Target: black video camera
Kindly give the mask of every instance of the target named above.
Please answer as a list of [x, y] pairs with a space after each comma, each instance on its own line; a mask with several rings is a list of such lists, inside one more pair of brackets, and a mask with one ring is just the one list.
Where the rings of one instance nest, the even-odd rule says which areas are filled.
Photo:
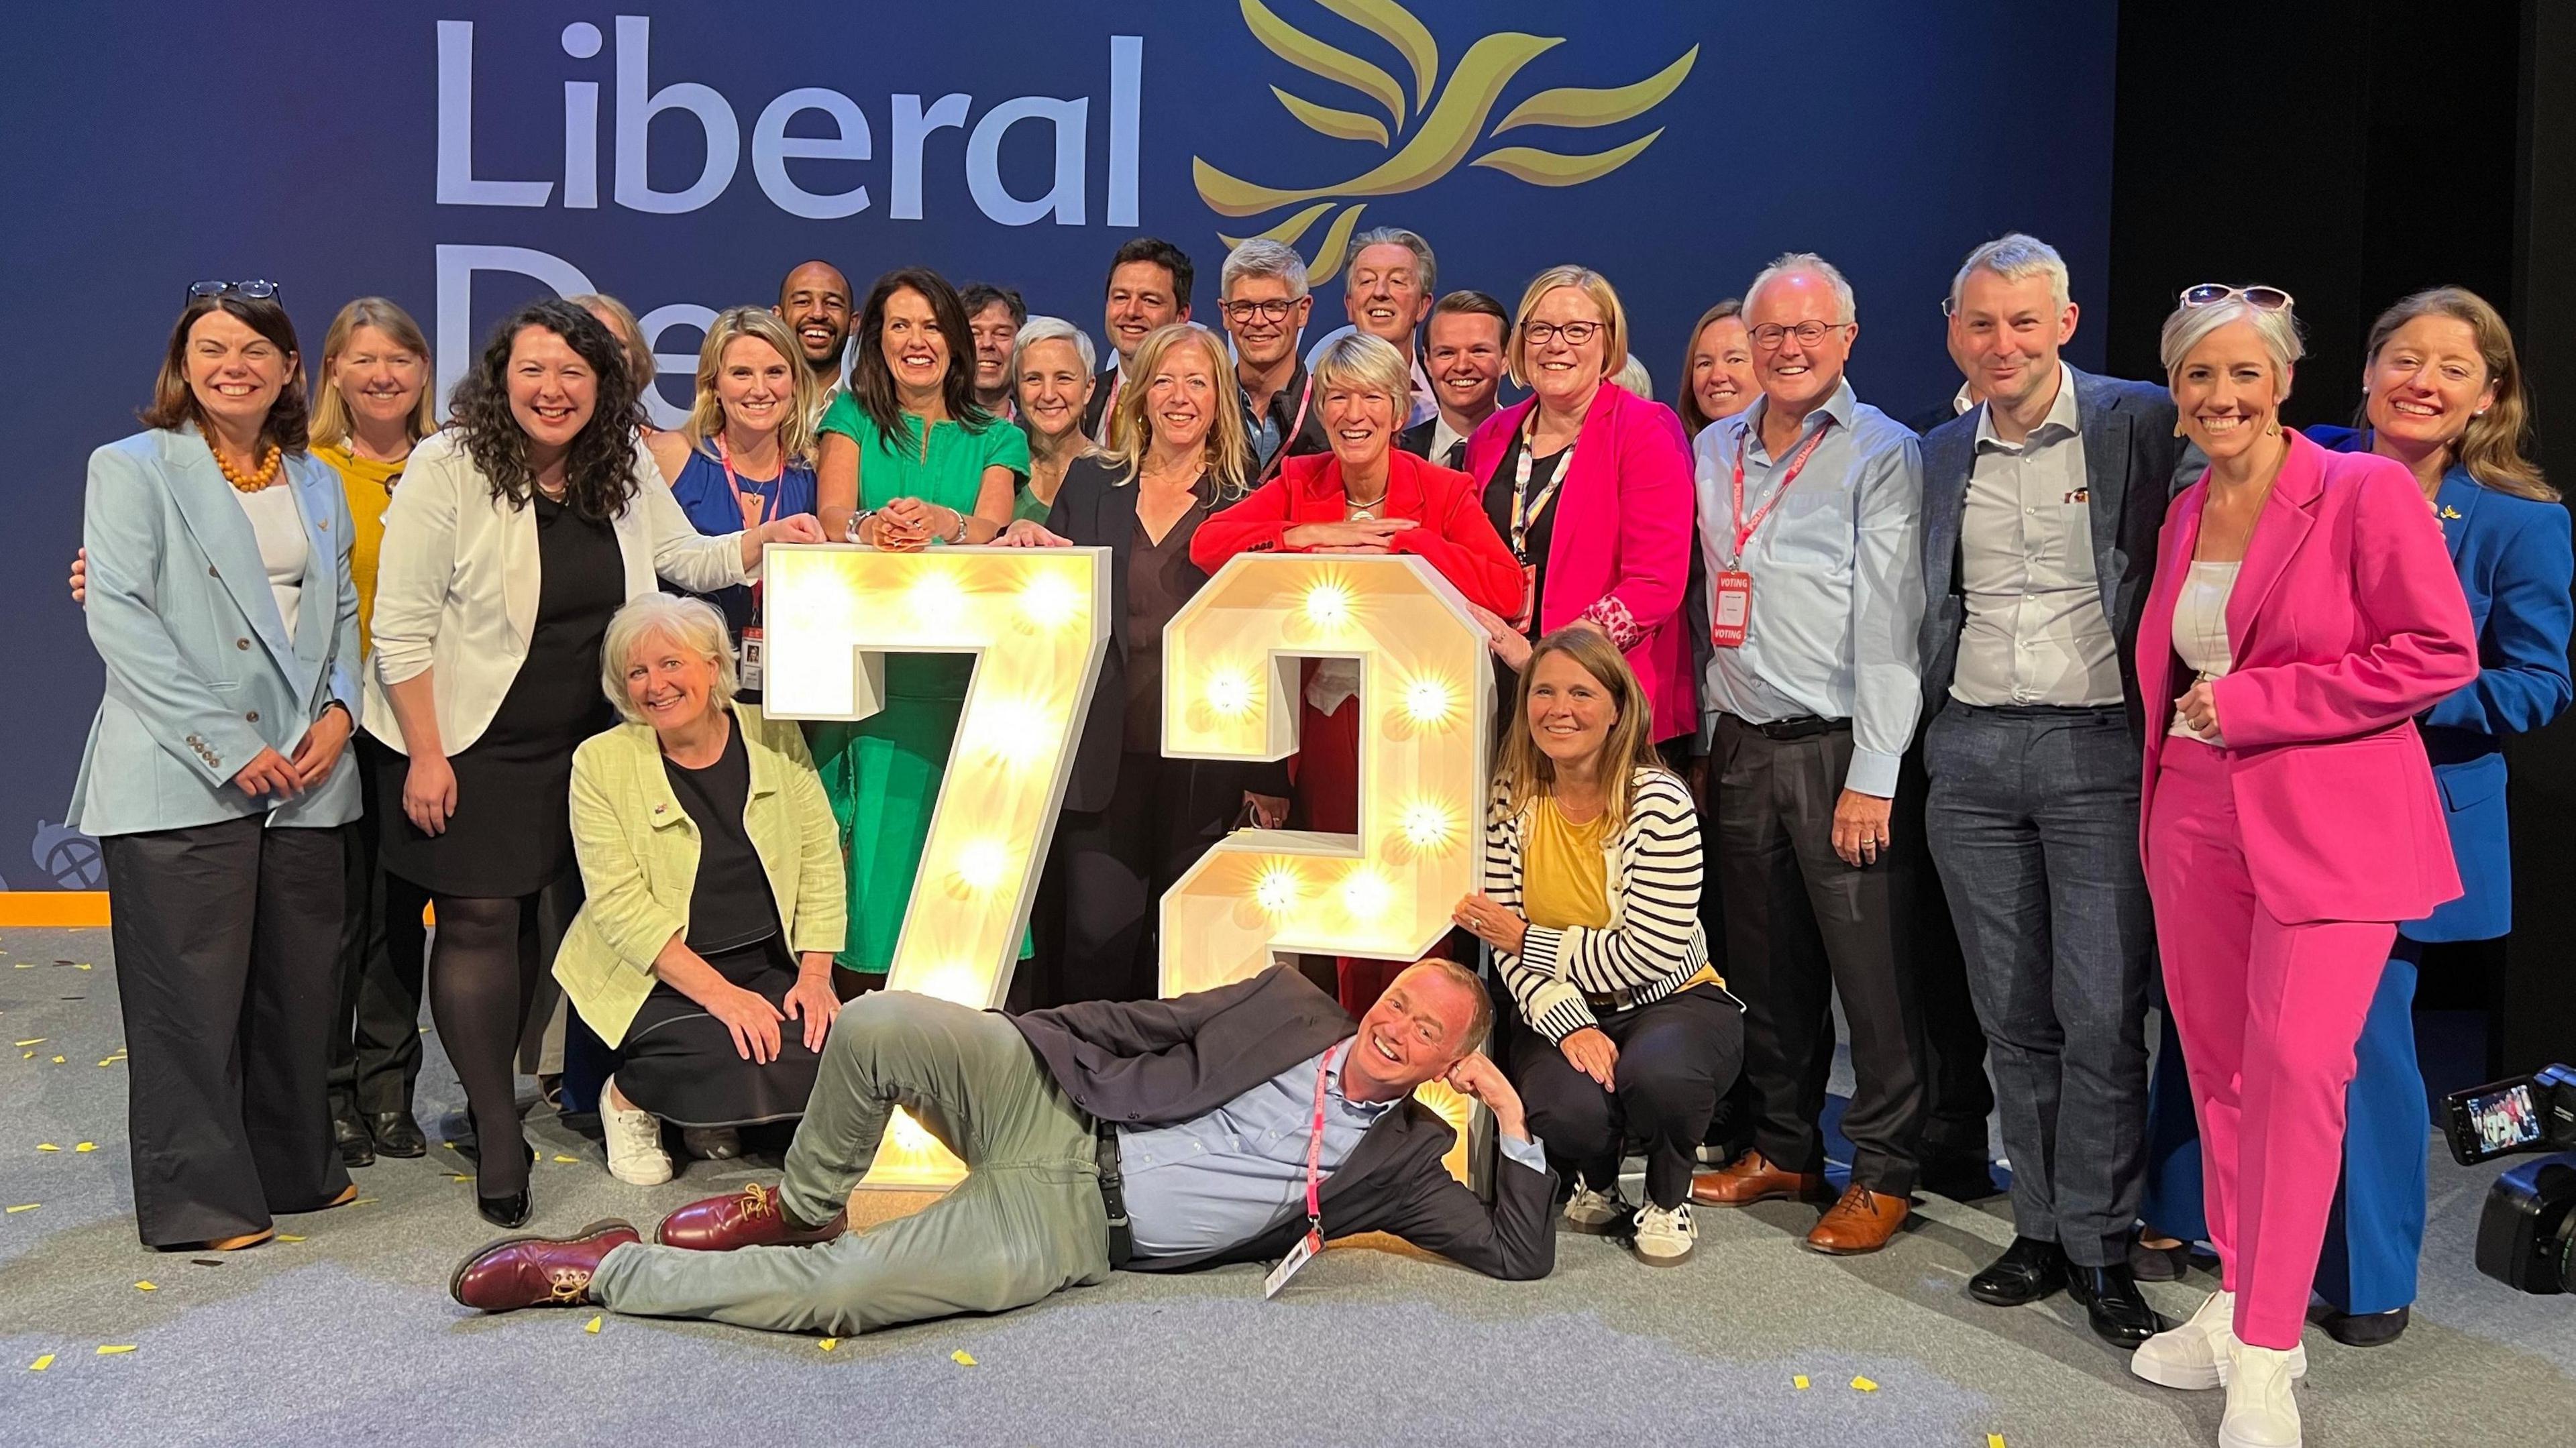
[[2561, 1064], [2531, 1076], [2475, 1087], [2446, 1098], [2446, 1132], [2454, 1159], [2466, 1167], [2509, 1155], [2546, 1151], [2563, 1153], [2507, 1170], [2495, 1181], [2480, 1219], [2475, 1260], [2480, 1272], [2528, 1294], [2576, 1292], [2576, 1068]]

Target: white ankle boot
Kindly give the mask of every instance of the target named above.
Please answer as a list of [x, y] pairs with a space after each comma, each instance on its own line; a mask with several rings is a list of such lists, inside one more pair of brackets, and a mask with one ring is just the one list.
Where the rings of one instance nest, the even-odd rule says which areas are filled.
[[631, 1185], [650, 1186], [671, 1181], [674, 1170], [672, 1162], [662, 1146], [659, 1121], [651, 1113], [629, 1106], [623, 1110], [614, 1104], [618, 1098], [612, 1080], [603, 1086], [599, 1101], [599, 1112], [606, 1149], [608, 1170], [615, 1179]]
[[2292, 1388], [2294, 1357], [2303, 1369], [2303, 1350], [2286, 1352], [2239, 1343], [2234, 1348], [2232, 1367], [2227, 1384], [2227, 1401], [2219, 1432], [2220, 1448], [2301, 1448], [2302, 1438], [2300, 1420]]
[[[2239, 1342], [2232, 1328], [2235, 1294], [2224, 1290], [2213, 1293], [2185, 1323], [2150, 1338], [2131, 1355], [2132, 1373], [2157, 1385], [2186, 1390], [2202, 1390], [2220, 1387], [2228, 1381]], [[2305, 1375], [2306, 1361], [2303, 1347], [2281, 1354], [2291, 1378]]]

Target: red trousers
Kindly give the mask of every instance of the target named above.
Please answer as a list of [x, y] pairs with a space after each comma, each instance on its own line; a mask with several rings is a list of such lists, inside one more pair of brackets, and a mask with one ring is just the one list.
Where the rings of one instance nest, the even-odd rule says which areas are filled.
[[[1300, 751], [1291, 768], [1296, 810], [1305, 829], [1350, 834], [1358, 832], [1358, 700], [1354, 696], [1328, 715], [1301, 700]], [[1338, 1000], [1354, 1018], [1362, 1016], [1411, 961], [1342, 957], [1337, 959]]]

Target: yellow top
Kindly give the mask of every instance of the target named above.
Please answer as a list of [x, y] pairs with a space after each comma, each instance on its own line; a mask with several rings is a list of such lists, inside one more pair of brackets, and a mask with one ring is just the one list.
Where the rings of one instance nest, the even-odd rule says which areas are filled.
[[406, 462], [358, 458], [345, 443], [314, 448], [313, 453], [331, 465], [340, 476], [352, 523], [350, 565], [358, 596], [362, 657], [372, 649], [370, 627], [385, 514], [392, 495], [392, 488]]
[[1611, 920], [1605, 847], [1610, 837], [1607, 811], [1580, 825], [1566, 820], [1552, 796], [1540, 796], [1532, 803], [1523, 854], [1523, 905], [1529, 923], [1553, 929], [1607, 927]]

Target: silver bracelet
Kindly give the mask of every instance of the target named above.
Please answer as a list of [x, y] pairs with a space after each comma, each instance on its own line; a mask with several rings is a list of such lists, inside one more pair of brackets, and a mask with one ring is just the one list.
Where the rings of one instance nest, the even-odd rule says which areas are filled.
[[874, 517], [877, 510], [870, 509], [854, 514], [845, 528], [845, 541], [853, 543], [865, 543], [866, 524]]

